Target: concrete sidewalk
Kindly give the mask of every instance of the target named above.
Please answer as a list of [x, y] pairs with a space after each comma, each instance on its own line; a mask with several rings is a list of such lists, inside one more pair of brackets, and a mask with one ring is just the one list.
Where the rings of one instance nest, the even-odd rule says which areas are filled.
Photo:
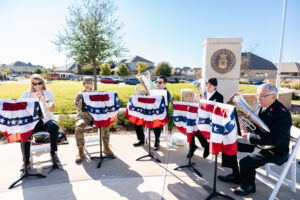
[[[142, 161], [136, 161], [137, 158], [147, 154], [148, 146], [142, 147], [133, 147], [132, 143], [136, 142], [136, 134], [123, 135], [111, 134], [111, 147], [117, 158], [113, 160], [104, 160], [100, 169], [96, 168], [98, 161], [92, 160], [87, 157], [81, 164], [76, 164], [74, 160], [77, 150], [74, 138], [69, 139], [69, 144], [59, 146], [58, 155], [63, 166], [64, 171], [56, 170], [47, 175], [48, 169], [44, 169], [52, 164], [49, 161], [51, 155], [45, 154], [37, 160], [43, 161], [43, 173], [48, 176], [44, 179], [38, 178], [27, 178], [13, 189], [9, 190], [9, 185], [19, 178], [20, 174], [19, 169], [22, 163], [21, 158], [20, 144], [16, 143], [4, 145], [0, 146], [1, 163], [0, 168], [0, 200], [23, 199], [27, 200], [52, 199], [61, 199], [65, 200], [78, 199], [90, 200], [92, 199], [117, 200], [121, 199], [142, 200], [153, 200], [164, 199], [169, 200], [182, 199], [197, 200], [205, 199], [209, 194], [202, 186], [207, 184], [212, 186], [213, 182], [213, 168], [214, 164], [210, 162], [210, 155], [207, 160], [202, 158], [202, 151], [197, 150], [192, 160], [195, 164], [194, 166], [203, 174], [202, 179], [189, 170], [178, 171], [172, 170], [178, 166], [187, 164], [188, 160], [186, 157], [188, 150], [188, 145], [181, 147], [167, 147], [166, 142], [162, 140], [160, 150], [153, 153], [163, 162], [160, 164], [152, 160], [146, 159]], [[236, 199], [267, 199], [271, 192], [271, 189], [257, 180], [257, 192], [244, 198], [237, 196], [232, 192], [235, 185], [217, 181], [217, 190]], [[300, 195], [300, 166], [297, 164], [297, 193], [293, 193], [287, 185], [283, 184], [277, 196], [278, 199], [299, 199]], [[97, 157], [99, 154], [99, 145], [87, 147], [89, 152], [94, 152]], [[221, 167], [218, 162], [218, 174], [226, 175], [230, 172]], [[296, 159], [300, 158], [299, 151]], [[35, 163], [37, 158], [34, 158]]]

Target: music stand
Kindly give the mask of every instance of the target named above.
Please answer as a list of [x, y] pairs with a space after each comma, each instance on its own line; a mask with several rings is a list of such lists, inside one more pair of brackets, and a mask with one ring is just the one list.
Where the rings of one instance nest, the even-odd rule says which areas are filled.
[[193, 143], [189, 142], [189, 160], [187, 165], [183, 165], [175, 168], [174, 170], [178, 170], [180, 169], [187, 168], [191, 170], [197, 174], [198, 176], [202, 177], [202, 174], [196, 169], [192, 166], [191, 159], [191, 154], [192, 144]]
[[215, 197], [226, 199], [233, 200], [235, 199], [231, 197], [220, 193], [216, 191], [216, 184], [217, 168], [217, 159], [218, 155], [215, 155], [214, 172], [214, 182], [213, 189], [209, 186], [208, 185], [204, 185], [203, 188], [207, 190], [207, 191], [211, 193], [210, 194], [206, 199], [207, 200], [209, 200]]
[[149, 146], [148, 154], [143, 156], [136, 159], [136, 161], [139, 161], [144, 158], [149, 157], [153, 159], [159, 163], [161, 163], [161, 161], [151, 153], [151, 140], [150, 133], [150, 129], [147, 128], [148, 134], [149, 143], [148, 148]]
[[21, 145], [22, 152], [24, 157], [23, 160], [24, 164], [24, 168], [23, 175], [21, 175], [21, 177], [16, 181], [9, 186], [9, 189], [11, 189], [20, 181], [27, 177], [34, 177], [45, 178], [46, 176], [42, 174], [32, 174], [28, 173], [28, 167], [29, 163], [25, 157], [26, 153], [25, 155], [25, 142], [22, 142]]
[[98, 128], [99, 141], [100, 145], [100, 156], [96, 157], [97, 156], [90, 157], [90, 159], [99, 159], [99, 161], [97, 167], [98, 168], [100, 168], [102, 163], [102, 160], [110, 158], [111, 159], [115, 159], [115, 156], [103, 156], [102, 149], [102, 134], [100, 128]]

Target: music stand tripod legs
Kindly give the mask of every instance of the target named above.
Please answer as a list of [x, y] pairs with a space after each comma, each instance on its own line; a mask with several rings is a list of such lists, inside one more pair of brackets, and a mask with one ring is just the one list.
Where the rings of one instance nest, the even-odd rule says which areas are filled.
[[103, 156], [102, 147], [102, 134], [100, 128], [98, 128], [99, 141], [100, 145], [100, 156], [96, 157], [96, 156], [91, 157], [90, 159], [99, 159], [99, 161], [97, 167], [98, 168], [100, 168], [102, 163], [102, 160], [107, 159], [115, 159], [115, 156]]
[[213, 189], [209, 186], [208, 185], [204, 185], [203, 188], [207, 190], [209, 192], [211, 192], [209, 196], [205, 199], [208, 200], [213, 199], [215, 197], [222, 199], [234, 200], [235, 199], [231, 197], [220, 193], [216, 191], [216, 184], [217, 168], [217, 159], [218, 155], [215, 155], [214, 172], [214, 184]]
[[34, 177], [45, 178], [46, 176], [42, 174], [29, 174], [28, 171], [28, 167], [29, 163], [27, 157], [26, 159], [25, 143], [27, 142], [22, 142], [21, 145], [21, 147], [23, 154], [24, 170], [22, 176], [16, 181], [9, 186], [9, 189], [11, 189], [20, 181], [27, 177]]
[[153, 159], [159, 163], [161, 163], [161, 161], [151, 153], [151, 144], [150, 131], [151, 130], [147, 129], [148, 131], [148, 135], [149, 143], [148, 148], [149, 146], [148, 154], [143, 156], [136, 159], [136, 161], [139, 161], [144, 158], [149, 157]]
[[187, 165], [180, 166], [175, 168], [174, 170], [178, 170], [181, 169], [186, 168], [190, 169], [199, 176], [202, 177], [202, 174], [196, 169], [192, 166], [191, 159], [191, 154], [192, 144], [190, 141], [189, 146], [189, 160]]

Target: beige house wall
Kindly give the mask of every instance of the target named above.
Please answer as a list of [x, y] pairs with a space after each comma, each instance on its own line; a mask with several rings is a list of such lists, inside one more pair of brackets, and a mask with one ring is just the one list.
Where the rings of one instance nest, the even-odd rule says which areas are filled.
[[[241, 76], [239, 77], [244, 78], [245, 78], [252, 81], [259, 80], [263, 78], [264, 79], [276, 79], [276, 71], [274, 70], [242, 70], [241, 68]], [[257, 73], [263, 74], [265, 76], [257, 76]], [[248, 76], [243, 75], [245, 72], [247, 75]], [[266, 77], [265, 74], [268, 74]]]

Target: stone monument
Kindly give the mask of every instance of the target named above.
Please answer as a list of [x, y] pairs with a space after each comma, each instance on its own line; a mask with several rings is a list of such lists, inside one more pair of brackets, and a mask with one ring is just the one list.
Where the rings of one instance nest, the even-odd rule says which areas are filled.
[[240, 75], [241, 57], [241, 48], [242, 38], [207, 38], [203, 44], [202, 69], [202, 78], [208, 79], [214, 77], [218, 79], [218, 85], [217, 89], [224, 97], [224, 102], [228, 101], [228, 98], [238, 91]]

